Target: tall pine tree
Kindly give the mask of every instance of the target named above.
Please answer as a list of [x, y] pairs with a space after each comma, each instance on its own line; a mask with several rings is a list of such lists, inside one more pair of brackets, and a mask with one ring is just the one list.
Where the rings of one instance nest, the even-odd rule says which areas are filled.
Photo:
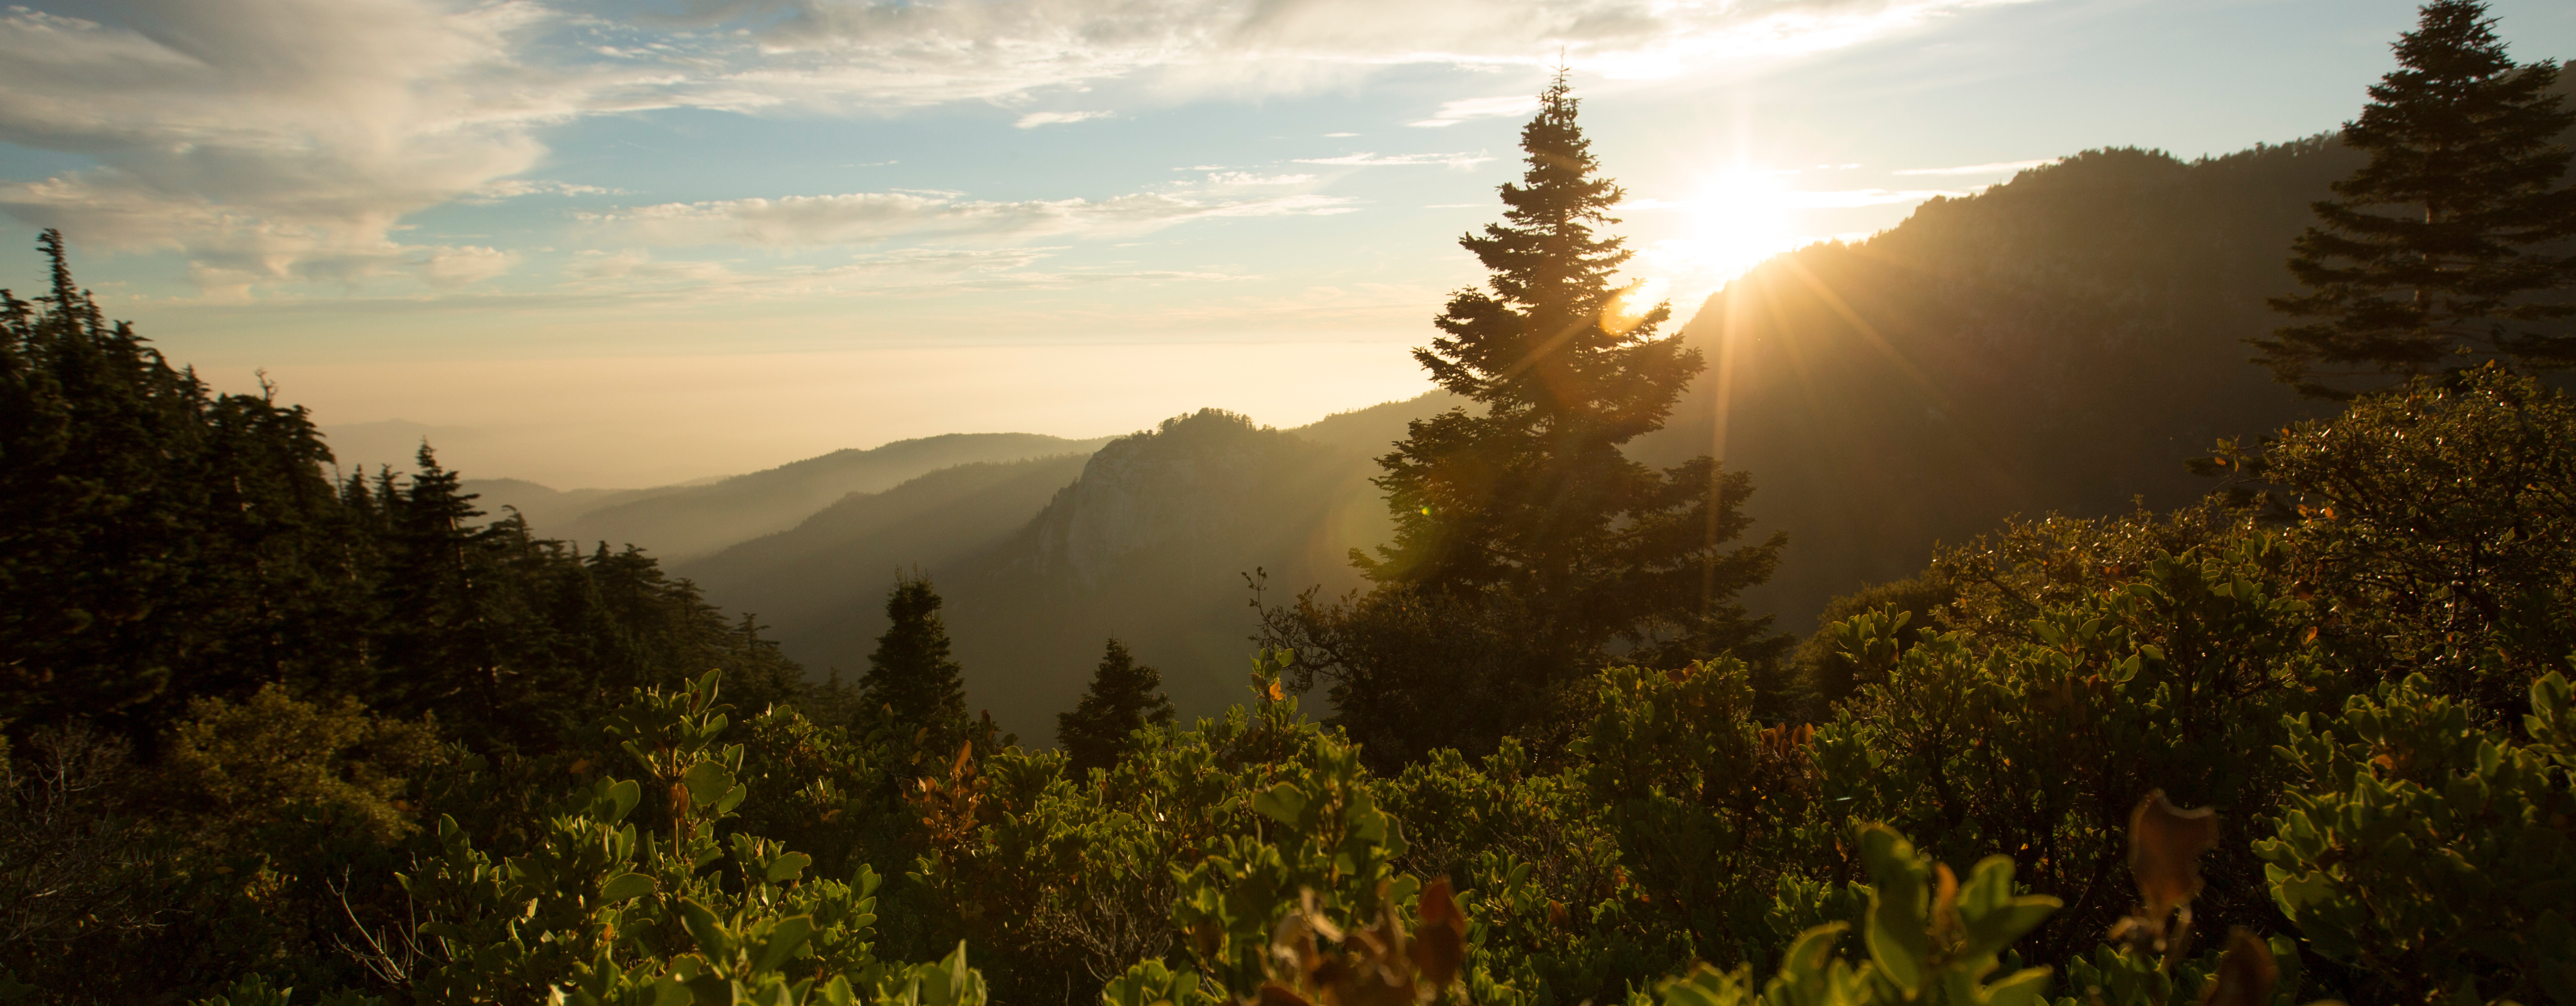
[[2338, 198], [2313, 204], [2320, 223], [2297, 238], [2290, 267], [2307, 292], [2273, 300], [2273, 307], [2303, 321], [2253, 342], [2279, 379], [2314, 397], [2349, 397], [2352, 381], [2435, 374], [2495, 359], [2525, 370], [2576, 367], [2576, 336], [2561, 322], [2576, 313], [2576, 303], [2550, 293], [2576, 286], [2576, 187], [2565, 182], [2571, 152], [2557, 141], [2576, 118], [2550, 90], [2560, 69], [2553, 60], [2520, 67], [2509, 58], [2481, 1], [2438, 0], [2421, 8], [2419, 25], [2393, 45], [2401, 67], [2368, 90], [2373, 100], [2344, 131], [2342, 141], [2372, 155], [2367, 166], [2332, 188]]
[[869, 656], [869, 668], [859, 683], [864, 710], [889, 716], [893, 726], [905, 731], [928, 730], [925, 743], [936, 752], [964, 737], [969, 726], [960, 665], [951, 655], [951, 644], [939, 612], [943, 602], [926, 575], [900, 573], [885, 602], [890, 626], [878, 639], [876, 648]]
[[1074, 710], [1058, 716], [1058, 740], [1070, 757], [1070, 771], [1078, 777], [1095, 768], [1109, 768], [1129, 746], [1131, 733], [1147, 725], [1167, 725], [1175, 715], [1173, 705], [1161, 689], [1161, 675], [1155, 668], [1136, 663], [1123, 641], [1108, 639], [1103, 658], [1087, 691]]
[[1735, 602], [1738, 592], [1769, 577], [1784, 539], [1727, 548], [1750, 524], [1741, 511], [1751, 481], [1705, 457], [1662, 471], [1628, 460], [1620, 446], [1663, 425], [1678, 396], [1703, 367], [1700, 354], [1659, 329], [1669, 320], [1669, 305], [1634, 306], [1613, 277], [1631, 255], [1621, 238], [1602, 233], [1624, 191], [1600, 170], [1577, 121], [1578, 104], [1560, 72], [1521, 135], [1528, 163], [1521, 183], [1501, 186], [1505, 220], [1460, 240], [1491, 272], [1487, 289], [1461, 289], [1435, 323], [1442, 334], [1413, 354], [1439, 385], [1477, 404], [1413, 422], [1377, 478], [1396, 523], [1393, 543], [1352, 560], [1376, 586], [1366, 597], [1334, 605], [1305, 596], [1294, 609], [1265, 614], [1265, 637], [1297, 651], [1302, 679], [1330, 679], [1341, 721], [1383, 758], [1451, 745], [1487, 749], [1504, 733], [1551, 718], [1565, 689], [1611, 658], [1673, 663], [1730, 651], [1767, 662], [1784, 644]]

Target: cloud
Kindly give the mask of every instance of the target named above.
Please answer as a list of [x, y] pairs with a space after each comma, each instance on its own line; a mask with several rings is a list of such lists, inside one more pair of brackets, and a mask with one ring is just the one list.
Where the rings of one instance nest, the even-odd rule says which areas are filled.
[[1205, 218], [1336, 214], [1351, 211], [1353, 199], [1315, 195], [1299, 195], [1208, 201], [1161, 193], [1129, 194], [1096, 201], [1081, 199], [1002, 201], [965, 200], [946, 193], [871, 192], [851, 194], [660, 204], [585, 216], [591, 223], [610, 228], [634, 240], [657, 245], [742, 244], [764, 246], [805, 246], [873, 243], [896, 239], [969, 238], [1007, 239], [1059, 234], [1135, 232]]
[[577, 288], [592, 294], [660, 294], [698, 301], [824, 295], [870, 295], [1054, 289], [1132, 281], [1232, 281], [1250, 277], [1205, 271], [1096, 268], [1032, 269], [1062, 248], [1030, 247], [1003, 249], [903, 249], [855, 255], [837, 265], [800, 264], [749, 271], [729, 262], [704, 260], [662, 260], [640, 250], [580, 253], [565, 271]]
[[1316, 176], [1311, 174], [1285, 174], [1264, 176], [1242, 171], [1224, 171], [1209, 174], [1205, 181], [1212, 186], [1271, 186], [1304, 184], [1315, 180]]
[[1533, 95], [1507, 95], [1494, 97], [1462, 99], [1445, 102], [1432, 117], [1408, 123], [1412, 126], [1434, 128], [1450, 126], [1470, 118], [1526, 115], [1538, 108], [1538, 98]]
[[85, 156], [91, 165], [38, 180], [0, 180], [0, 212], [32, 225], [61, 227], [75, 243], [116, 249], [181, 251], [201, 286], [240, 295], [259, 285], [406, 276], [437, 287], [472, 282], [508, 268], [509, 256], [489, 249], [410, 244], [393, 237], [401, 217], [445, 202], [576, 190], [561, 183], [510, 180], [543, 160], [535, 129], [595, 109], [599, 80], [527, 57], [527, 47], [553, 16], [526, 0], [466, 4], [412, 0], [276, 0], [244, 5], [168, 0], [130, 0], [102, 8], [126, 16], [125, 26], [14, 7], [0, 14], [0, 142]]
[[1419, 0], [1397, 5], [1375, 0], [1017, 0], [932, 4], [879, 0], [683, 0], [702, 27], [746, 35], [765, 57], [757, 70], [734, 74], [727, 82], [745, 100], [809, 100], [822, 95], [904, 104], [999, 98], [1033, 90], [1149, 75], [1169, 88], [1294, 88], [1346, 81], [1378, 67], [1407, 64], [1569, 66], [1580, 71], [1622, 78], [1662, 78], [1763, 58], [1845, 47], [1901, 31], [1948, 12], [2021, 0], [1756, 0], [1728, 3], [1671, 3], [1660, 0]]
[[[1858, 44], [1955, 10], [2016, 0], [1750, 0], [1726, 4], [1612, 0], [1001, 0], [928, 4], [891, 0], [662, 0], [651, 18], [586, 14], [593, 4], [531, 0], [267, 0], [243, 5], [186, 0], [25, 0], [0, 12], [0, 142], [71, 155], [84, 166], [39, 178], [0, 179], [0, 213], [37, 226], [62, 226], [78, 245], [180, 253], [208, 289], [243, 294], [284, 284], [402, 278], [433, 285], [469, 282], [510, 266], [505, 254], [402, 237], [404, 218], [448, 202], [600, 194], [520, 177], [547, 161], [544, 129], [586, 117], [680, 107], [750, 113], [878, 114], [972, 100], [1021, 104], [1037, 92], [1120, 81], [1177, 99], [1342, 87], [1392, 65], [1544, 66], [1562, 59], [1580, 72], [1623, 78], [1660, 78], [1758, 58]], [[1479, 163], [1468, 155], [1358, 155], [1305, 162], [1346, 166]], [[1446, 103], [1437, 118], [1456, 120], [1527, 100], [1503, 97]], [[1018, 121], [1030, 128], [1104, 113], [1035, 112]]]
[[488, 183], [478, 187], [460, 201], [486, 204], [508, 199], [537, 195], [566, 196], [630, 194], [627, 190], [541, 179], [507, 179]]
[[1295, 159], [1295, 163], [1344, 166], [1405, 166], [1434, 165], [1464, 167], [1492, 160], [1489, 156], [1465, 154], [1416, 154], [1380, 156], [1370, 151], [1330, 158], [1307, 158]]
[[1054, 112], [1034, 112], [1023, 116], [1013, 124], [1020, 129], [1030, 129], [1046, 125], [1075, 123], [1110, 117], [1115, 113], [1107, 111], [1058, 111]]
[[2000, 162], [1939, 168], [1902, 169], [1892, 173], [1901, 176], [1942, 175], [1979, 175], [2006, 174], [2054, 163], [2058, 158], [2046, 158], [2011, 162]]

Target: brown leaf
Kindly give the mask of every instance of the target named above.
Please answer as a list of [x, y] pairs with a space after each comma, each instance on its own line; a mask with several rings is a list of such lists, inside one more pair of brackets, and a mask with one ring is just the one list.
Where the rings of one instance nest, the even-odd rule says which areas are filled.
[[952, 778], [962, 778], [970, 762], [972, 742], [968, 741], [962, 744], [951, 766], [950, 773]]
[[1551, 899], [1548, 904], [1548, 915], [1550, 926], [1562, 929], [1569, 925], [1570, 919], [1568, 910], [1562, 901]]
[[1946, 940], [1964, 931], [1956, 906], [1959, 888], [1954, 872], [1945, 864], [1936, 864], [1936, 884], [1930, 919], [1932, 930]]
[[2269, 949], [2263, 941], [2243, 928], [2231, 931], [2227, 949], [2199, 1001], [2200, 1006], [2269, 1006], [2278, 974], [2276, 964]]
[[1313, 928], [1308, 923], [1308, 915], [1302, 912], [1291, 912], [1282, 918], [1272, 932], [1270, 950], [1272, 958], [1285, 967], [1289, 978], [1299, 984], [1311, 986], [1315, 983], [1315, 974], [1320, 964]]
[[2169, 912], [2190, 902], [2202, 889], [2197, 857], [2217, 845], [2220, 821], [2212, 808], [2176, 809], [2160, 788], [2147, 795], [2132, 813], [2130, 828], [2132, 870], [2149, 918], [2159, 920]]
[[1410, 951], [1415, 968], [1432, 989], [1445, 989], [1457, 978], [1464, 961], [1467, 920], [1455, 900], [1449, 879], [1441, 877], [1424, 889], [1419, 900], [1419, 922]]
[[1225, 938], [1224, 929], [1213, 920], [1203, 919], [1191, 925], [1189, 930], [1193, 947], [1202, 959], [1215, 960], [1223, 949]]

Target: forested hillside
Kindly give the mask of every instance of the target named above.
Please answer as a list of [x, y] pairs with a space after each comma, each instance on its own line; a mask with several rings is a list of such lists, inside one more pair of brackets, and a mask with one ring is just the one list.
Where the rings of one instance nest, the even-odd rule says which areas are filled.
[[2248, 339], [2278, 324], [2264, 302], [2294, 286], [2280, 260], [2330, 182], [2359, 165], [2358, 155], [2323, 137], [2191, 163], [2141, 150], [2087, 151], [1974, 196], [1928, 202], [1898, 227], [1857, 244], [1812, 246], [1764, 264], [1703, 305], [1689, 332], [1713, 366], [1642, 455], [1722, 452], [1729, 466], [1755, 475], [1751, 514], [1791, 536], [1780, 573], [1755, 602], [1794, 618], [1809, 617], [1827, 597], [1919, 569], [1936, 542], [1961, 543], [2013, 514], [2098, 516], [2181, 504], [2211, 488], [2184, 467], [2223, 436], [2251, 437], [2320, 411], [2248, 364]]
[[[2300, 398], [2250, 362], [2250, 340], [2283, 324], [2265, 302], [2297, 288], [2283, 258], [2332, 184], [2364, 164], [2365, 156], [2326, 134], [2190, 162], [2137, 148], [2086, 151], [1970, 197], [1929, 201], [1898, 226], [1858, 243], [1814, 245], [1763, 264], [1701, 305], [1687, 332], [1711, 364], [1664, 430], [1641, 441], [1636, 455], [1657, 461], [1713, 451], [1756, 478], [1750, 513], [1791, 538], [1779, 576], [1750, 595], [1754, 606], [1796, 621], [1811, 617], [1829, 597], [1917, 570], [1937, 542], [1960, 543], [2014, 514], [2099, 516], [2182, 504], [2210, 489], [2184, 465], [2223, 437], [2253, 438], [2328, 407]], [[2576, 78], [2559, 77], [2553, 92], [2576, 96]]]

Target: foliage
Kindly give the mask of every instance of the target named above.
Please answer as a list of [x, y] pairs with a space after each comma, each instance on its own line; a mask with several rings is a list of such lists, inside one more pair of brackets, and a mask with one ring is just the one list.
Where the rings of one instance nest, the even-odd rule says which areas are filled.
[[1963, 884], [1946, 865], [1935, 864], [1892, 828], [1871, 825], [1856, 837], [1872, 880], [1868, 909], [1859, 924], [1868, 959], [1856, 963], [1833, 954], [1833, 946], [1852, 924], [1836, 922], [1805, 931], [1785, 952], [1778, 976], [1754, 991], [1749, 964], [1726, 973], [1704, 965], [1657, 988], [1662, 1006], [1867, 1006], [1871, 1004], [1940, 1003], [1952, 1006], [2027, 1006], [2041, 1002], [2050, 975], [2047, 968], [2019, 968], [1988, 981], [2003, 965], [2004, 949], [2059, 907], [2055, 898], [2014, 894], [2012, 858], [1998, 855], [1980, 861]]
[[2576, 623], [2563, 616], [2576, 602], [2576, 405], [2564, 392], [2484, 366], [2446, 385], [2419, 381], [2404, 391], [2362, 399], [2334, 421], [2302, 423], [2285, 430], [2259, 457], [2259, 474], [2297, 503], [2296, 548], [2318, 565], [2313, 576], [2346, 621], [2337, 641], [2365, 652], [2377, 666], [2417, 671], [2440, 678], [2444, 694], [2472, 699], [2494, 724], [2513, 720], [2528, 684], [2576, 647]]
[[2576, 1000], [2576, 834], [2569, 823], [2576, 818], [2576, 718], [2570, 718], [2568, 680], [2554, 672], [2531, 685], [2522, 739], [2482, 726], [2471, 707], [2436, 693], [2430, 680], [2418, 674], [2349, 700], [2339, 716], [2294, 718], [2282, 753], [2299, 776], [2267, 838], [2256, 842], [2274, 896], [2308, 948], [2362, 972], [2369, 997], [2392, 1002]]
[[2576, 314], [2576, 302], [2529, 295], [2576, 287], [2576, 257], [2562, 245], [2576, 234], [2576, 188], [2563, 181], [2572, 154], [2558, 140], [2576, 118], [2550, 90], [2560, 70], [2554, 60], [2519, 66], [2507, 57], [2482, 0], [2435, 0], [2422, 6], [2419, 25], [2393, 45], [2401, 67], [2370, 88], [2372, 102], [2343, 131], [2343, 141], [2372, 155], [2369, 164], [2333, 188], [2338, 198], [2313, 204], [2320, 223], [2299, 237], [2289, 266], [2308, 292], [2272, 301], [2276, 308], [2304, 321], [2255, 342], [2278, 378], [2313, 396], [2349, 397], [2326, 379], [2379, 372], [2419, 376], [2440, 373], [2446, 363], [2497, 360], [2528, 368], [2576, 367], [2576, 336], [2547, 324]]
[[211, 697], [193, 701], [189, 718], [173, 729], [161, 766], [175, 803], [184, 802], [209, 841], [245, 838], [282, 813], [308, 811], [323, 814], [333, 827], [357, 827], [378, 841], [391, 842], [414, 830], [406, 799], [419, 772], [443, 754], [433, 724], [403, 722], [371, 714], [349, 696], [329, 707], [298, 701], [272, 683], [239, 705]]
[[[2195, 803], [2261, 807], [2284, 781], [2277, 763], [2244, 757], [2280, 742], [2282, 717], [2330, 702], [2344, 673], [2316, 641], [2321, 614], [2283, 579], [2287, 556], [2278, 534], [2247, 529], [2224, 543], [2153, 557], [2130, 578], [2041, 608], [2025, 629], [2030, 638], [1987, 639], [1957, 629], [1898, 652], [1889, 619], [1858, 618], [1838, 626], [1848, 657], [1885, 682], [1864, 686], [1815, 735], [1819, 790], [1852, 814], [1925, 835], [1937, 851], [2000, 847], [2031, 856], [2031, 885], [2067, 899], [2067, 910], [2039, 934], [2038, 953], [2048, 960], [2079, 951], [2125, 912], [2114, 880], [2125, 857], [2118, 837], [2144, 793], [2162, 788]], [[2265, 922], [2251, 858], [2237, 845], [2215, 865], [2221, 894], [2209, 912], [2224, 923]]]
[[1816, 705], [1841, 700], [1862, 683], [1859, 665], [1843, 655], [1847, 645], [1837, 641], [1835, 627], [1850, 618], [1872, 616], [1895, 620], [1882, 634], [1901, 649], [1928, 638], [1939, 611], [1958, 597], [1958, 589], [1937, 566], [1918, 575], [1889, 583], [1865, 585], [1861, 590], [1829, 600], [1819, 617], [1820, 629], [1799, 645], [1790, 660], [1795, 672], [1790, 676], [1800, 694], [1783, 697], [1804, 700], [1798, 705]]
[[1130, 744], [1130, 737], [1136, 730], [1169, 724], [1174, 714], [1172, 703], [1162, 692], [1160, 672], [1151, 667], [1137, 664], [1122, 641], [1109, 639], [1090, 686], [1074, 710], [1058, 716], [1058, 739], [1068, 755], [1068, 771], [1077, 776], [1114, 764]]

